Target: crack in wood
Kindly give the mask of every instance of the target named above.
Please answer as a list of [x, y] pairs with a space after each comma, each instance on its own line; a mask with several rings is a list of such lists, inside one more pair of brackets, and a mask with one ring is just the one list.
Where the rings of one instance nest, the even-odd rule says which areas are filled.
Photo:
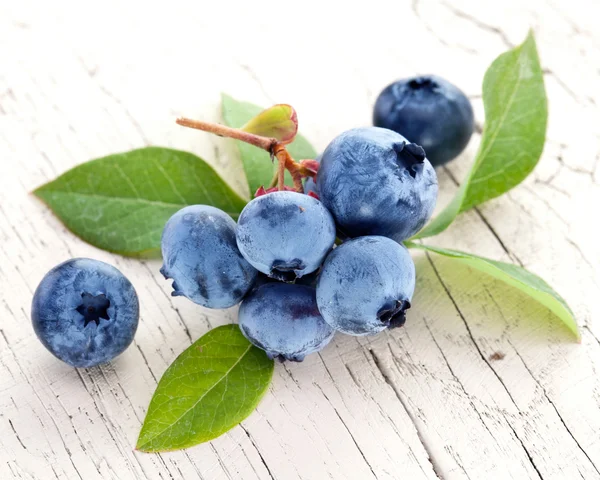
[[587, 459], [598, 474], [600, 475], [600, 471], [598, 467], [587, 452], [581, 445], [568, 426], [554, 403], [550, 398], [545, 388], [541, 385], [528, 366], [522, 356], [509, 339], [508, 338], [508, 343], [512, 346], [517, 356], [521, 361], [524, 367], [536, 384], [541, 390], [546, 400], [550, 405], [568, 434], [573, 440], [578, 448]]
[[336, 408], [322, 389], [319, 387], [323, 396], [328, 402], [330, 404], [336, 415], [353, 442], [356, 448], [361, 455], [365, 462], [368, 466], [374, 478], [378, 480], [378, 477], [373, 469], [372, 465], [369, 462], [354, 436]]
[[[468, 393], [451, 366], [443, 350], [434, 335], [426, 319], [424, 319], [425, 325], [431, 336], [431, 337], [443, 358], [447, 367], [454, 379], [458, 384], [465, 395], [468, 399], [473, 409], [484, 426], [493, 439], [494, 438], [494, 434], [488, 427], [479, 410]], [[507, 425], [511, 430], [519, 443], [532, 466], [537, 473], [539, 478], [543, 478], [536, 465], [531, 454], [528, 450], [512, 425], [507, 419], [505, 414], [501, 414]]]
[[246, 434], [253, 447], [254, 447], [259, 457], [269, 476], [272, 480], [276, 480], [276, 478], [273, 474], [262, 454], [260, 450], [257, 446], [253, 438], [248, 430], [240, 423], [240, 427]]
[[428, 442], [425, 439], [422, 431], [411, 410], [397, 388], [395, 384], [391, 379], [389, 375], [383, 368], [379, 359], [372, 348], [368, 350], [373, 360], [374, 364], [379, 371], [385, 381], [392, 389], [413, 424], [420, 442], [428, 455], [428, 459], [436, 476], [441, 480], [444, 480], [444, 473], [441, 468], [436, 459], [432, 449]]
[[506, 423], [509, 427], [513, 433], [515, 437], [522, 447], [530, 463], [536, 472], [539, 479], [542, 480], [544, 479], [535, 462], [532, 455], [529, 451], [524, 445], [523, 441], [517, 433], [515, 429], [510, 422], [506, 418]]
[[514, 48], [514, 45], [510, 41], [504, 32], [500, 28], [489, 25], [483, 22], [477, 18], [470, 15], [458, 9], [452, 5], [444, 1], [440, 3], [447, 8], [451, 12], [458, 17], [468, 21], [477, 27], [483, 30], [488, 32], [493, 33], [499, 37], [507, 48], [510, 49]]
[[27, 450], [27, 448], [19, 436], [15, 428], [11, 419], [8, 419], [8, 421], [12, 430], [14, 434], [21, 446], [24, 450]]
[[[166, 299], [170, 307], [176, 314], [183, 328], [185, 333], [189, 340], [190, 344], [194, 343], [191, 335], [190, 330], [177, 307], [173, 303], [171, 297], [166, 293], [158, 282], [154, 273], [147, 264], [146, 262], [142, 262], [144, 266], [150, 275], [153, 281], [162, 293]], [[209, 328], [211, 328], [210, 325], [209, 323]]]
[[477, 54], [477, 50], [458, 44], [451, 44], [441, 37], [433, 27], [427, 22], [422, 18], [418, 10], [418, 0], [413, 0], [411, 7], [414, 13], [414, 14], [424, 27], [439, 43], [445, 47], [452, 48], [457, 48], [467, 53], [472, 55]]
[[[484, 355], [474, 337], [466, 319], [442, 278], [437, 269], [429, 254], [425, 253], [434, 271], [436, 276], [452, 302], [456, 310], [463, 322], [467, 330], [469, 336], [472, 342], [482, 359], [488, 366], [502, 385], [515, 407], [519, 410], [518, 406], [510, 391], [504, 382], [490, 362]], [[533, 380], [541, 389], [545, 398], [552, 407], [563, 426], [568, 434], [573, 440], [577, 446], [589, 461], [593, 468], [600, 474], [600, 471], [591, 459], [588, 453], [582, 447], [569, 428], [556, 407], [549, 397], [546, 391], [541, 385], [520, 354], [509, 339], [507, 339], [508, 343], [512, 346], [516, 354], [520, 359], [523, 365]], [[539, 472], [537, 466], [532, 462], [534, 469]]]
[[134, 341], [134, 344], [143, 358], [145, 364], [155, 383], [158, 384], [158, 381], [151, 368], [146, 357], [138, 343]]

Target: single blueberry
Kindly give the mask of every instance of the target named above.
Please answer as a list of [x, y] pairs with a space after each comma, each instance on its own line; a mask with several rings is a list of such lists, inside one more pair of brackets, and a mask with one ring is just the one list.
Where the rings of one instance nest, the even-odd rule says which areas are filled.
[[409, 308], [415, 286], [415, 267], [408, 251], [405, 247], [385, 237], [375, 236], [365, 236], [345, 242], [330, 253], [322, 267], [317, 286], [317, 302], [319, 310], [325, 321], [335, 329], [350, 335], [366, 335], [375, 334], [385, 329], [402, 326], [405, 321], [405, 311]]
[[59, 264], [46, 274], [37, 288], [33, 297], [31, 317], [35, 333], [47, 349], [56, 357], [74, 367], [89, 367], [110, 361], [125, 350], [132, 342], [138, 325], [139, 313], [139, 302], [134, 288], [127, 278], [116, 268], [103, 262], [85, 258], [75, 258]]
[[390, 130], [376, 127], [364, 127], [346, 131], [334, 139], [323, 153], [317, 179], [317, 183], [320, 199], [333, 215], [342, 236], [353, 237], [368, 235], [382, 235], [400, 242], [417, 233], [432, 215], [437, 198], [438, 187], [435, 170], [426, 158], [422, 148], [409, 142], [401, 135]]
[[474, 118], [472, 106], [466, 95], [457, 87], [440, 77], [430, 75], [399, 80], [386, 87], [379, 95], [374, 108], [373, 122], [375, 126], [391, 129], [423, 147], [429, 159], [434, 166], [442, 165], [459, 155], [468, 143], [474, 129]]
[[297, 278], [317, 270], [334, 243], [336, 235], [335, 223], [331, 215], [321, 202], [309, 196], [299, 193], [287, 191], [278, 191], [258, 197], [247, 204], [239, 217], [237, 233], [237, 244], [242, 255], [258, 270], [270, 276], [283, 281], [292, 282]]
[[239, 311], [239, 325], [242, 332], [251, 343], [264, 350], [270, 358], [277, 358], [281, 360], [302, 361], [306, 355], [320, 350], [326, 346], [333, 337], [335, 332], [323, 319], [317, 307], [314, 288], [302, 285], [296, 285], [281, 283], [266, 283], [251, 292], [241, 305]]
[[161, 240], [163, 263], [161, 272], [165, 277], [173, 279], [173, 296], [184, 296], [196, 303], [209, 308], [227, 308], [238, 304], [253, 285], [258, 272], [243, 258], [236, 245], [236, 225], [233, 219], [224, 212], [214, 207], [202, 205], [192, 205], [184, 208], [175, 213], [166, 223]]

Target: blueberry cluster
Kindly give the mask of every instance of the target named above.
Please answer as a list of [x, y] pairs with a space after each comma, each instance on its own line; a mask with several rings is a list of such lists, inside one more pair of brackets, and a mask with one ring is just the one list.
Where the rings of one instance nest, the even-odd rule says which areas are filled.
[[301, 362], [306, 355], [318, 351], [328, 344], [336, 330], [351, 335], [367, 335], [403, 325], [415, 286], [415, 268], [408, 251], [401, 243], [421, 229], [432, 214], [437, 196], [437, 177], [422, 148], [393, 131], [376, 127], [350, 129], [333, 140], [319, 159], [320, 166], [316, 183], [304, 186], [320, 197], [290, 191], [265, 192], [248, 203], [241, 213], [237, 224], [224, 212], [212, 207], [198, 205], [186, 207], [175, 214], [166, 224], [162, 239], [163, 275], [173, 280], [173, 295], [183, 295], [198, 304], [212, 308], [226, 308], [240, 303], [239, 326], [249, 341], [266, 352], [268, 357]]
[[[352, 335], [369, 335], [404, 324], [415, 286], [415, 268], [408, 252], [401, 242], [418, 232], [431, 216], [437, 197], [436, 174], [423, 149], [392, 130], [376, 127], [348, 130], [333, 140], [318, 159], [318, 174], [304, 183], [305, 193], [287, 190], [260, 189], [256, 197], [245, 206], [236, 223], [228, 214], [212, 206], [192, 205], [177, 211], [165, 225], [161, 242], [163, 262], [161, 273], [174, 282], [172, 295], [185, 297], [202, 306], [221, 309], [240, 304], [239, 325], [244, 335], [271, 358], [298, 361], [328, 344], [336, 331]], [[133, 286], [116, 268], [96, 260], [78, 258], [59, 264], [45, 276], [34, 294], [32, 312], [34, 330], [44, 345], [58, 358], [75, 367], [89, 367], [112, 360], [131, 344], [138, 324], [139, 302]], [[302, 191], [301, 182], [295, 188]]]

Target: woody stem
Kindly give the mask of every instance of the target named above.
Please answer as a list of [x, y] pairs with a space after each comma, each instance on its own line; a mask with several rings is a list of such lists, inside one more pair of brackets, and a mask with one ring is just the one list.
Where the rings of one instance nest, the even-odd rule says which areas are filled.
[[240, 140], [267, 151], [271, 152], [272, 148], [278, 143], [276, 139], [272, 138], [264, 137], [243, 131], [244, 130], [229, 127], [224, 125], [190, 119], [188, 118], [181, 117], [176, 120], [176, 123], [183, 126], [200, 130], [221, 136]]
[[279, 191], [284, 189], [284, 178], [286, 168], [290, 173], [294, 183], [295, 190], [301, 193], [303, 190], [302, 180], [303, 176], [307, 176], [304, 171], [302, 166], [293, 159], [287, 151], [284, 144], [279, 142], [274, 138], [264, 137], [247, 132], [241, 129], [233, 128], [223, 125], [181, 117], [176, 120], [177, 124], [187, 127], [215, 134], [221, 136], [239, 140], [265, 150], [278, 159], [278, 166], [276, 175], [271, 182], [271, 187], [277, 185]]

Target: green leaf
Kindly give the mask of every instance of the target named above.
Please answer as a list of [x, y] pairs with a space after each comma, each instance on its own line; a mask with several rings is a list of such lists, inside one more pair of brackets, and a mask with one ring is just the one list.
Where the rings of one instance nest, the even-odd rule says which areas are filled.
[[435, 235], [446, 229], [454, 220], [458, 214], [508, 191], [523, 181], [535, 167], [542, 153], [545, 140], [547, 120], [547, 101], [541, 67], [533, 35], [531, 31], [523, 44], [499, 56], [492, 64], [486, 72], [483, 83], [483, 98], [486, 120], [480, 146], [473, 166], [452, 202], [414, 238], [421, 238]]
[[[238, 141], [237, 143], [248, 182], [250, 193], [253, 194], [261, 186], [268, 186], [277, 168], [270, 159], [268, 153], [254, 146]], [[251, 103], [239, 101], [225, 94], [222, 94], [222, 113], [225, 124], [231, 127], [240, 128], [264, 109]], [[293, 142], [286, 147], [288, 151], [295, 160], [310, 159], [316, 159], [317, 153], [305, 138], [297, 134]], [[291, 179], [288, 174], [286, 183], [291, 184]]]
[[246, 132], [265, 137], [274, 138], [283, 143], [289, 143], [295, 138], [298, 128], [297, 114], [291, 105], [279, 104], [264, 110], [247, 122], [241, 129]]
[[458, 251], [410, 242], [406, 242], [406, 246], [436, 253], [459, 261], [475, 269], [488, 274], [520, 290], [539, 302], [553, 312], [579, 340], [580, 334], [573, 313], [563, 298], [547, 284], [544, 280], [519, 266], [497, 261]]
[[185, 448], [214, 439], [234, 427], [250, 415], [266, 392], [271, 381], [275, 363], [261, 350], [253, 346], [242, 334], [237, 325], [226, 325], [211, 330], [185, 350], [164, 373], [153, 396], [137, 442], [137, 449], [146, 452], [168, 451]]
[[212, 205], [225, 211], [236, 219], [246, 203], [217, 174], [213, 169], [200, 158], [190, 153], [164, 148], [150, 147], [109, 156], [82, 164], [65, 173], [53, 181], [38, 188], [34, 193], [47, 204], [72, 232], [93, 245], [105, 250], [131, 256], [154, 256], [160, 252], [160, 241], [163, 227], [171, 215], [187, 205], [196, 204]]

